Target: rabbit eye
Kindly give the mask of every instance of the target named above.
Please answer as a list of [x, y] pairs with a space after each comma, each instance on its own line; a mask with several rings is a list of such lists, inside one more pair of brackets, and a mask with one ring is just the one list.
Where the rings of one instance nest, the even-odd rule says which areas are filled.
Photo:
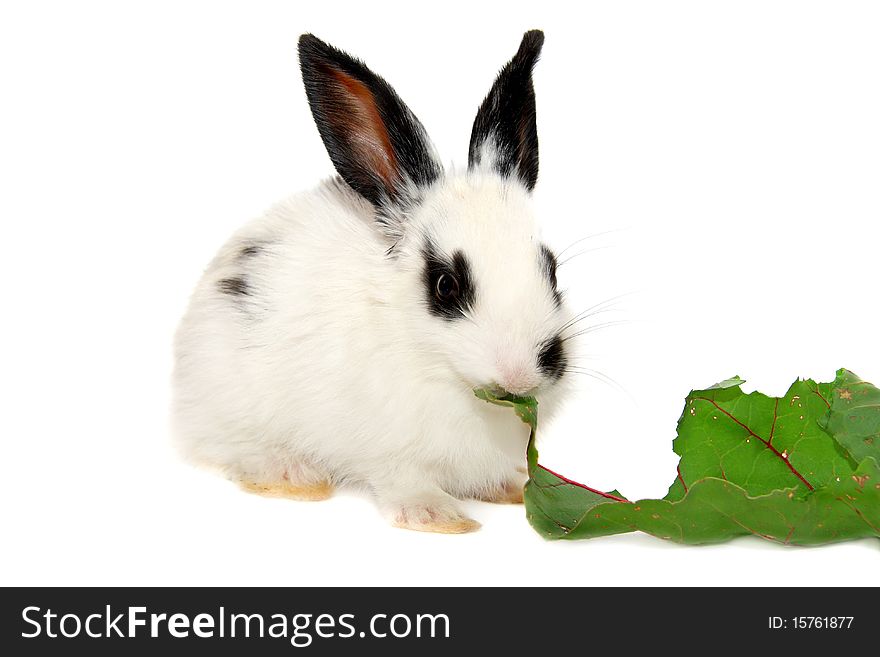
[[448, 301], [458, 296], [459, 292], [459, 284], [455, 276], [447, 273], [442, 273], [437, 279], [435, 286], [436, 296], [442, 301]]
[[453, 321], [465, 317], [475, 302], [475, 286], [468, 259], [461, 250], [456, 250], [448, 255], [439, 251], [432, 239], [427, 239], [423, 249], [424, 265], [422, 276], [426, 305], [428, 312], [445, 320]]

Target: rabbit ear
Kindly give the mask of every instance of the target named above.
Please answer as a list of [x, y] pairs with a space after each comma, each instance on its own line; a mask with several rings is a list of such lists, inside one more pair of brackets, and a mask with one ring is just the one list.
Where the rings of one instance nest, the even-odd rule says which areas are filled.
[[308, 33], [299, 38], [299, 58], [308, 101], [320, 134], [336, 170], [353, 189], [375, 205], [406, 202], [414, 186], [427, 186], [442, 174], [442, 170], [422, 125], [387, 82], [372, 72], [361, 62]]
[[516, 175], [530, 191], [535, 187], [538, 173], [538, 143], [536, 123], [535, 97], [532, 79], [532, 70], [539, 57], [544, 40], [543, 31], [532, 30], [525, 33], [518, 51], [500, 72], [492, 88], [480, 107], [472, 129], [469, 152], [469, 168], [489, 166], [504, 176]]

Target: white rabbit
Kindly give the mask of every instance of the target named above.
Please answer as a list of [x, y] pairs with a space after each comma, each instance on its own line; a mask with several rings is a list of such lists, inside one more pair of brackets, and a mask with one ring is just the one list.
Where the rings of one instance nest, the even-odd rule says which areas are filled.
[[300, 62], [310, 108], [339, 177], [283, 202], [239, 231], [212, 261], [198, 286], [176, 336], [173, 413], [176, 442], [190, 461], [218, 468], [252, 492], [303, 499], [324, 499], [341, 483], [367, 487], [393, 525], [416, 530], [461, 533], [480, 527], [461, 511], [457, 497], [520, 503], [525, 475], [526, 427], [513, 413], [475, 398], [473, 388], [486, 386], [519, 394], [537, 394], [543, 419], [557, 404], [569, 358], [563, 330], [571, 317], [557, 288], [555, 255], [540, 241], [531, 206], [531, 192], [537, 180], [538, 152], [532, 72], [543, 43], [543, 32], [530, 30], [482, 103], [472, 130], [467, 171], [445, 173], [422, 126], [389, 85], [359, 61], [306, 33], [299, 40]]

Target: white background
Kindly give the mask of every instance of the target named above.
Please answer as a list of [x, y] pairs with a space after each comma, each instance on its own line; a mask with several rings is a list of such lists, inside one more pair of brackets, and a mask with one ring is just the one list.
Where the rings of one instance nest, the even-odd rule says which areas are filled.
[[528, 2], [357, 3], [325, 2], [4, 3], [0, 12], [0, 188], [2, 312], [1, 584], [330, 584], [603, 584], [880, 584], [876, 539], [816, 549], [786, 548], [751, 538], [716, 547], [686, 548], [637, 534], [573, 543], [543, 541], [528, 525], [521, 508], [467, 503], [483, 530], [466, 536], [429, 535], [389, 528], [368, 500], [345, 492], [324, 503], [299, 503], [248, 496], [226, 481], [177, 462], [167, 429], [172, 334], [201, 270], [232, 230], [290, 193], [312, 186], [333, 171], [307, 109], [296, 58], [296, 37], [307, 30], [359, 56], [391, 82], [425, 124], [446, 160], [463, 165], [475, 110], [526, 28], [544, 28], [547, 42], [536, 76], [542, 171], [535, 196], [548, 240], [559, 250], [583, 236], [595, 235], [568, 252], [586, 251], [559, 270], [575, 304], [581, 308], [626, 293], [609, 317], [629, 322], [591, 335], [595, 367], [618, 382], [620, 389], [585, 377], [560, 422], [542, 428], [542, 459], [547, 465], [601, 489], [618, 488], [630, 498], [664, 495], [677, 461], [669, 448], [687, 391], [739, 373], [755, 388], [780, 395], [797, 375], [830, 380], [841, 365], [880, 383], [877, 292], [880, 227], [880, 13], [875, 3], [755, 2]]

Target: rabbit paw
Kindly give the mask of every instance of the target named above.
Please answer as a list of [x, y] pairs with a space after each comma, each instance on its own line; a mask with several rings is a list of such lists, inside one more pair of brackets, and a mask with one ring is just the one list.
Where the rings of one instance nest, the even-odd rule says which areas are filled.
[[374, 486], [374, 491], [383, 514], [393, 526], [416, 531], [455, 534], [473, 532], [480, 528], [480, 524], [462, 513], [457, 500], [438, 486], [425, 486], [423, 482], [418, 482], [419, 475], [416, 474], [390, 482], [382, 482]]
[[504, 483], [490, 490], [477, 498], [480, 500], [493, 503], [506, 504], [523, 504], [523, 499], [524, 487], [528, 477], [517, 468], [518, 474], [504, 482]]
[[333, 489], [332, 485], [326, 481], [302, 485], [295, 485], [285, 481], [271, 483], [240, 480], [239, 485], [245, 491], [267, 497], [291, 499], [305, 501], [318, 501], [327, 499], [332, 496]]
[[436, 506], [429, 503], [413, 503], [401, 505], [393, 514], [392, 524], [396, 527], [425, 532], [456, 534], [472, 532], [480, 528], [480, 523], [461, 514], [456, 508], [447, 506]]
[[518, 482], [508, 482], [480, 498], [483, 501], [500, 504], [523, 504], [523, 484]]

